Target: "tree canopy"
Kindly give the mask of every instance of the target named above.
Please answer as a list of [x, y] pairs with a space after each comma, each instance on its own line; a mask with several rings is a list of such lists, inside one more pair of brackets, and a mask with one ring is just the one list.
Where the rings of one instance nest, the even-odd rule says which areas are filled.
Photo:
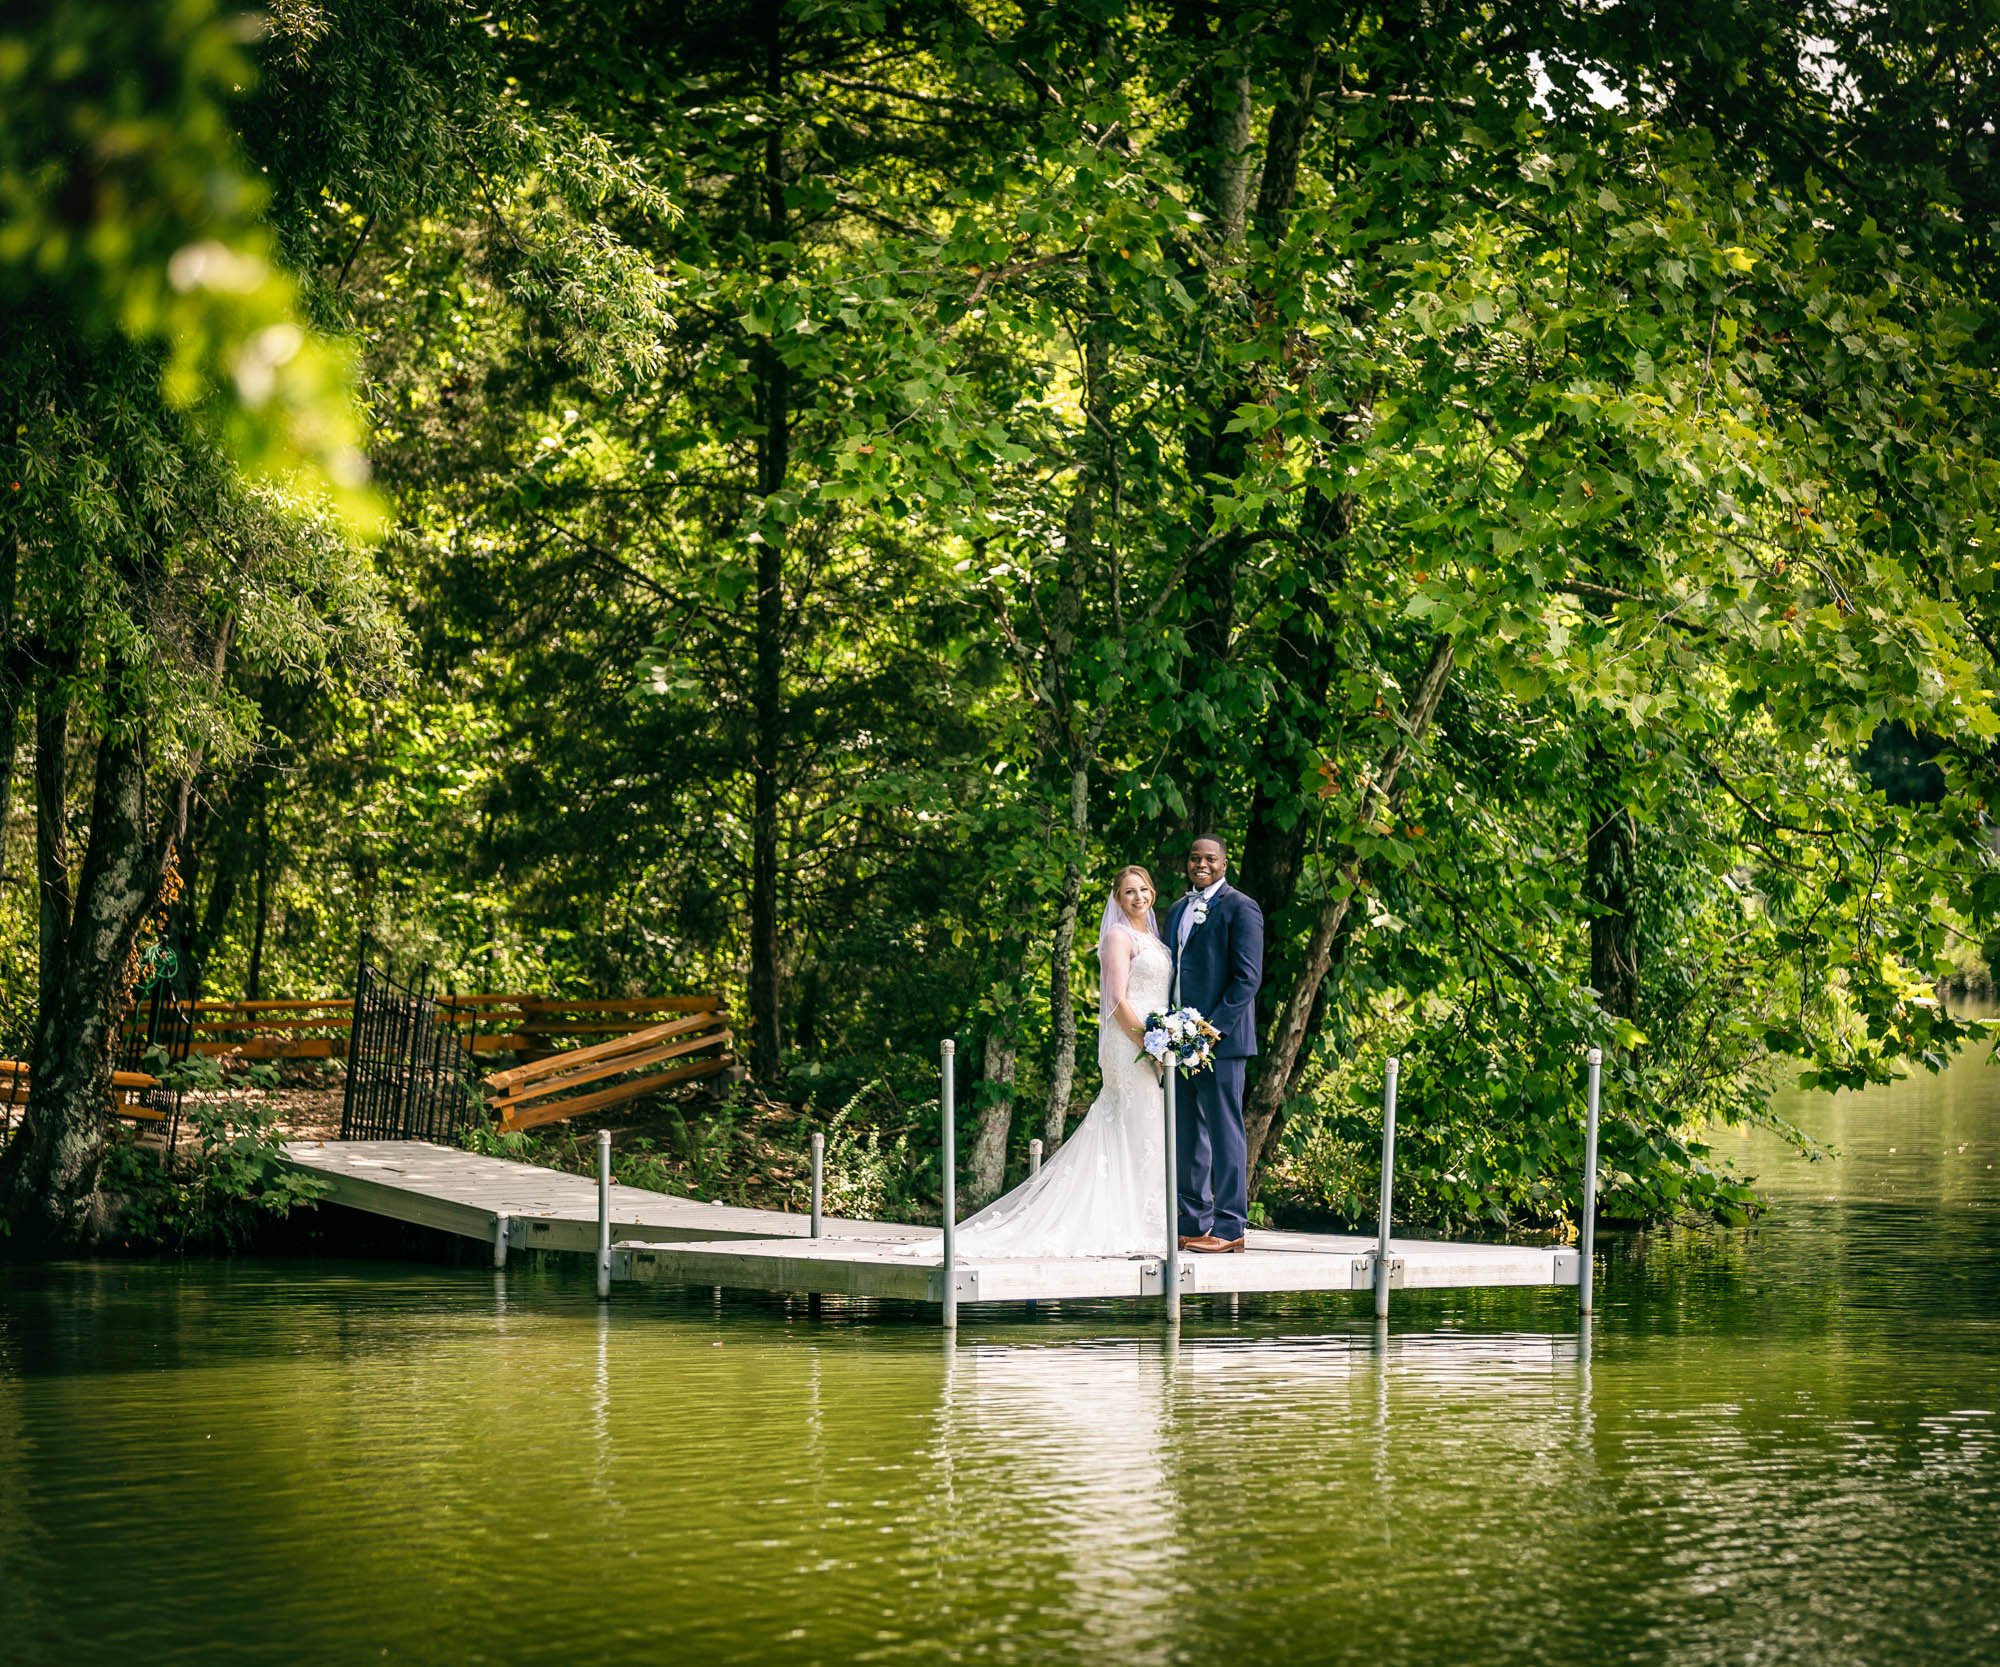
[[[1609, 1205], [1640, 1217], [1737, 1205], [1702, 1130], [1762, 1110], [1780, 1073], [1842, 1087], [1937, 1063], [1965, 1034], [1935, 995], [1993, 928], [1994, 544], [1996, 14], [1990, 4], [1359, 4], [575, 3], [558, 11], [342, 1], [273, 7], [259, 28], [202, 5], [48, 7], [0, 37], [10, 503], [0, 600], [10, 824], [6, 1026], [50, 1073], [83, 1008], [116, 1004], [116, 968], [59, 999], [63, 937], [128, 823], [151, 853], [122, 889], [123, 953], [168, 884], [210, 990], [310, 994], [336, 985], [363, 925], [488, 987], [724, 988], [743, 1010], [759, 1084], [801, 1105], [920, 1075], [941, 1033], [975, 1046], [974, 1192], [1087, 1104], [1088, 912], [1126, 861], [1171, 875], [1195, 833], [1222, 832], [1273, 926], [1249, 1130], [1271, 1203], [1355, 1214], [1380, 1058], [1401, 1053], [1414, 1205], [1439, 1222], [1551, 1221], [1574, 1207], [1579, 1056], [1610, 1050]], [[1921, 752], [1921, 792], [1889, 770], [1891, 747]]]

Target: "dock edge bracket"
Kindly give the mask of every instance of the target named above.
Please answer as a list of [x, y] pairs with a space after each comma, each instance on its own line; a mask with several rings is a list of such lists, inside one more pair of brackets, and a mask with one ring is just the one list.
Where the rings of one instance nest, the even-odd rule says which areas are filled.
[[1559, 1286], [1574, 1286], [1579, 1284], [1581, 1263], [1578, 1249], [1573, 1246], [1557, 1246], [1553, 1255], [1552, 1284]]
[[[959, 1302], [979, 1301], [979, 1274], [976, 1268], [956, 1268], [954, 1272], [954, 1292]], [[942, 1303], [945, 1295], [943, 1269], [932, 1269], [928, 1275], [927, 1301]]]
[[[1146, 1262], [1140, 1270], [1140, 1296], [1159, 1296], [1165, 1293], [1164, 1269], [1165, 1265], [1163, 1258]], [[1178, 1261], [1178, 1285], [1183, 1294], [1191, 1294], [1199, 1289], [1195, 1260], [1191, 1257]]]

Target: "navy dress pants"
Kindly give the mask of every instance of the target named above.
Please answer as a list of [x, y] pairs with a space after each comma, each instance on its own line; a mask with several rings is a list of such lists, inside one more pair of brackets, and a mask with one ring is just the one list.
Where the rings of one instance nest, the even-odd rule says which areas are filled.
[[1244, 1237], [1247, 1221], [1247, 1150], [1243, 1111], [1247, 1061], [1242, 1058], [1217, 1058], [1208, 1070], [1181, 1076], [1176, 1086], [1179, 1234], [1186, 1236], [1210, 1234], [1228, 1241]]

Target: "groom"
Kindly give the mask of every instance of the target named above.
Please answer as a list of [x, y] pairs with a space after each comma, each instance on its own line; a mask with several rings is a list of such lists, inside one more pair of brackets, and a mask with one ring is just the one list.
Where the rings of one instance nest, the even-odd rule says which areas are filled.
[[1185, 866], [1191, 890], [1170, 912], [1165, 934], [1174, 961], [1173, 1003], [1192, 1006], [1220, 1031], [1210, 1069], [1184, 1077], [1177, 1096], [1178, 1226], [1180, 1247], [1197, 1252], [1242, 1252], [1247, 1221], [1247, 1157], [1243, 1107], [1247, 1059], [1257, 1054], [1255, 1001], [1263, 971], [1263, 918], [1257, 902], [1226, 884], [1227, 852], [1221, 839], [1206, 835], [1193, 841]]

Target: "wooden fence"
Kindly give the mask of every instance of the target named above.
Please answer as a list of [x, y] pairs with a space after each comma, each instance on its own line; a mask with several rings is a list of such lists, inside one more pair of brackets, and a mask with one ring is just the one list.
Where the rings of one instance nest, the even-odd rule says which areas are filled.
[[[113, 1072], [109, 1107], [114, 1115], [141, 1122], [171, 1124], [177, 1133], [179, 1096], [172, 1096], [168, 1105], [158, 1104], [163, 1084], [158, 1077], [139, 1071], [119, 1069]], [[29, 1068], [25, 1062], [0, 1060], [0, 1133], [11, 1132], [16, 1107], [25, 1107], [31, 1091]]]
[[[509, 1053], [537, 1059], [579, 1041], [620, 1036], [664, 1020], [669, 1015], [721, 1014], [724, 1003], [714, 995], [605, 1000], [571, 1000], [516, 994], [458, 994], [437, 997], [438, 1019], [465, 1027], [475, 1054]], [[353, 1023], [352, 999], [247, 1001], [200, 1000], [193, 1003], [193, 1052], [258, 1060], [345, 1058]]]
[[[488, 1107], [503, 1131], [532, 1128], [625, 1102], [737, 1068], [729, 1016], [719, 995], [601, 1000], [571, 1000], [507, 994], [440, 996], [431, 1005], [435, 1023], [453, 1025], [475, 1054], [511, 1053], [524, 1062], [482, 1078]], [[190, 1051], [258, 1060], [347, 1058], [353, 1029], [355, 1005], [351, 999], [193, 1002]], [[159, 1109], [160, 1079], [142, 1072], [121, 1069], [114, 1074], [113, 1113], [140, 1121], [178, 1123], [178, 1094], [171, 1112]], [[0, 1138], [8, 1132], [29, 1091], [27, 1065], [0, 1060]]]
[[[502, 1130], [525, 1129], [598, 1110], [731, 1069], [735, 1064], [727, 1014], [718, 1000], [712, 1006], [618, 1035], [611, 1039], [559, 1052], [485, 1077], [489, 1106]], [[610, 1026], [595, 1020], [569, 1018], [567, 1034], [592, 1034]], [[628, 1003], [600, 1005], [660, 1011], [659, 1003]]]
[[350, 998], [313, 1001], [200, 1001], [194, 1001], [191, 1052], [209, 1055], [229, 1055], [251, 1059], [324, 1059], [344, 1056], [354, 1006]]

